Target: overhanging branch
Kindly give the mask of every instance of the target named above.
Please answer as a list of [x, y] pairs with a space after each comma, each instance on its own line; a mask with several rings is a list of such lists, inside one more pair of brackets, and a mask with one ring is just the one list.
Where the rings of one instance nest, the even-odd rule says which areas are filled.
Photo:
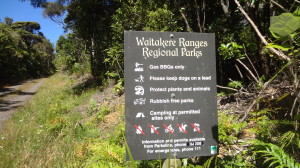
[[290, 12], [282, 6], [280, 4], [273, 0], [269, 1], [274, 4], [285, 12]]
[[[267, 41], [258, 29], [254, 22], [252, 20], [240, 4], [238, 0], [234, 0], [236, 4], [238, 7], [238, 8], [248, 21], [251, 25], [263, 43], [263, 44], [267, 46], [269, 43]], [[270, 52], [271, 52], [277, 56], [278, 58], [289, 61], [290, 59], [289, 57], [280, 51], [279, 51], [274, 48], [270, 47], [271, 48], [268, 48]]]

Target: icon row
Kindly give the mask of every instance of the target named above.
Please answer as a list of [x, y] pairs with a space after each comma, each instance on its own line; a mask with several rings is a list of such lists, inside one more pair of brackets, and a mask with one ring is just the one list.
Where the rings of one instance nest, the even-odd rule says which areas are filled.
[[[137, 85], [136, 87], [135, 85], [134, 91], [135, 95], [139, 96], [143, 96], [145, 94], [145, 90], [143, 86], [139, 85]], [[144, 98], [139, 98], [135, 100], [134, 100], [133, 104], [136, 105], [144, 105], [146, 103], [146, 99]], [[144, 71], [143, 64], [141, 64], [137, 62], [135, 63], [135, 67], [134, 71], [137, 72], [142, 72]], [[143, 83], [144, 81], [144, 76], [140, 74], [141, 75], [137, 78], [133, 80], [138, 83]]]
[[[176, 127], [179, 133], [183, 133], [188, 134], [188, 132], [187, 130], [189, 126], [187, 124], [181, 123], [183, 124], [177, 124], [175, 128], [175, 130], [172, 124], [168, 125], [164, 124], [162, 126], [164, 127], [155, 126], [150, 124], [149, 123], [147, 128], [150, 129], [151, 134], [157, 134], [157, 135], [161, 133], [161, 132], [174, 134], [175, 132]], [[196, 132], [201, 133], [202, 131], [200, 129], [200, 124], [198, 123], [191, 123], [190, 125], [193, 130], [193, 132]], [[145, 131], [144, 133], [142, 126], [138, 125], [134, 125], [134, 126], [136, 129], [136, 134], [140, 134], [145, 135]]]

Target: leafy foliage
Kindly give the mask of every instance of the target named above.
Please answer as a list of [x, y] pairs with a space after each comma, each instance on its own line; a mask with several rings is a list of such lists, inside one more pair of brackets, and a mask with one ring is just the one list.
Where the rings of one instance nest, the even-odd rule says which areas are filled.
[[243, 86], [241, 81], [231, 81], [228, 85], [229, 87], [236, 88], [237, 89], [242, 87]]
[[53, 47], [49, 40], [46, 39], [39, 30], [40, 30], [40, 25], [35, 22], [18, 22], [12, 23], [11, 19], [8, 24], [0, 23], [0, 67], [1, 75], [0, 73], [1, 82], [7, 82], [13, 80], [17, 81], [31, 77], [36, 77], [51, 74], [54, 69], [52, 62], [54, 55], [53, 53], [54, 51]]
[[288, 131], [284, 133], [280, 139], [280, 144], [281, 142], [283, 148], [284, 147], [295, 145], [296, 148], [300, 148], [300, 133], [298, 131], [294, 131], [295, 130], [291, 131]]
[[243, 59], [245, 57], [241, 50], [242, 48], [243, 50], [243, 46], [239, 45], [235, 42], [231, 42], [226, 44], [221, 44], [220, 48], [219, 46], [220, 55], [222, 55], [224, 60], [233, 59]]
[[271, 143], [267, 143], [257, 140], [253, 143], [257, 146], [261, 146], [265, 149], [256, 151], [256, 153], [262, 154], [262, 157], [265, 157], [265, 159], [264, 163], [270, 162], [269, 165], [269, 167], [274, 166], [279, 167], [298, 168], [300, 167], [300, 164], [295, 162], [295, 161], [292, 157], [285, 153], [283, 149], [276, 145]]
[[239, 135], [241, 130], [247, 126], [246, 122], [239, 123], [237, 122], [237, 118], [231, 115], [228, 115], [224, 113], [219, 113], [219, 140], [226, 145], [230, 145], [235, 143], [238, 139], [238, 135]]
[[107, 142], [109, 141], [103, 141], [105, 142], [100, 142], [92, 144], [88, 147], [88, 150], [93, 154], [92, 157], [89, 158], [84, 165], [91, 167], [97, 167], [101, 168], [108, 167], [113, 167], [120, 168], [124, 167], [125, 163], [124, 158], [124, 148], [120, 148], [118, 145], [111, 143]]
[[283, 37], [284, 37], [293, 33], [298, 29], [300, 28], [300, 17], [298, 16], [296, 16], [291, 13], [284, 13], [278, 16], [272, 16], [271, 18], [271, 22], [270, 31], [271, 31]]
[[60, 71], [67, 72], [71, 74], [74, 73], [79, 75], [88, 72], [90, 66], [89, 61], [88, 53], [85, 49], [85, 45], [84, 42], [73, 34], [67, 34], [65, 35], [60, 37], [56, 45], [56, 57], [54, 61], [54, 62], [56, 66]]
[[159, 8], [154, 11], [149, 11], [147, 14], [147, 19], [145, 27], [144, 26], [143, 30], [148, 31], [177, 31], [182, 30], [180, 29], [182, 28], [178, 27], [177, 22], [173, 13], [171, 12], [173, 11], [168, 10], [166, 5], [164, 5], [163, 8]]

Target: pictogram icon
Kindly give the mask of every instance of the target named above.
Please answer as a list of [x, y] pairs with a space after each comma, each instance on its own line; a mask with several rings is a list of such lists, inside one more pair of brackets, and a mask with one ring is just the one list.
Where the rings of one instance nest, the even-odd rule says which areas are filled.
[[174, 129], [173, 129], [171, 124], [168, 126], [167, 127], [164, 123], [163, 125], [165, 128], [165, 132], [168, 133], [174, 134]]
[[143, 67], [140, 66], [144, 65], [137, 62], [135, 64], [135, 70], [133, 71], [140, 72], [144, 71]]
[[201, 133], [200, 126], [200, 124], [198, 123], [191, 123], [191, 125], [194, 129], [192, 130], [195, 132]]
[[188, 124], [184, 124], [182, 123], [181, 125], [179, 124], [176, 125], [179, 127], [179, 132], [184, 133], [188, 134], [187, 133], [186, 129], [187, 125]]
[[144, 95], [144, 88], [143, 87], [138, 85], [139, 86], [135, 86], [135, 95]]
[[151, 133], [153, 134], [154, 133], [158, 134], [160, 133], [156, 130], [160, 128], [161, 127], [154, 127], [154, 126], [149, 124], [149, 126], [151, 129]]
[[138, 112], [136, 116], [136, 118], [144, 118], [145, 116], [143, 112]]
[[145, 135], [146, 134], [142, 131], [142, 127], [139, 125], [140, 126], [135, 125], [134, 126], [136, 129], [136, 134], [141, 134]]
[[133, 101], [134, 105], [144, 105], [146, 101], [146, 99], [144, 98], [140, 98], [138, 100], [137, 98], [134, 102]]
[[145, 76], [141, 75], [139, 77], [135, 79], [135, 82], [142, 83], [144, 82], [144, 77]]

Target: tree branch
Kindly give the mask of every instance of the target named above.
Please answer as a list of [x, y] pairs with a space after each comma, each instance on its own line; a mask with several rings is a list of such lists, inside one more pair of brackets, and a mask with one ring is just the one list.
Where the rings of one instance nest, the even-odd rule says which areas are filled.
[[259, 85], [260, 82], [259, 81], [252, 72], [240, 59], [235, 59], [250, 73], [250, 74], [253, 78]]
[[[269, 43], [267, 41], [258, 29], [254, 22], [252, 20], [244, 10], [240, 4], [238, 0], [234, 0], [236, 4], [238, 7], [238, 8], [248, 21], [251, 25], [263, 43], [264, 45], [268, 45]], [[271, 52], [276, 55], [281, 59], [289, 61], [290, 59], [290, 58], [280, 51], [279, 51], [274, 48], [270, 47], [271, 48], [268, 48], [270, 52]]]
[[184, 19], [186, 26], [187, 31], [190, 32], [191, 32], [191, 28], [189, 24], [186, 16], [183, 12], [184, 9], [181, 9], [179, 10], [181, 14], [183, 19]]
[[243, 43], [244, 48], [244, 52], [246, 57], [250, 63], [255, 72], [257, 76], [257, 78], [260, 78], [258, 73], [254, 65], [248, 56], [246, 49], [246, 47]]
[[204, 25], [205, 27], [206, 18], [206, 14], [205, 10], [206, 12], [205, 8], [206, 8], [205, 0], [203, 0], [202, 6], [203, 16], [203, 20], [202, 24], [203, 32], [205, 32], [205, 28]]
[[285, 12], [290, 12], [282, 6], [280, 4], [273, 0], [269, 1], [281, 9]]
[[245, 113], [243, 117], [244, 118], [241, 118], [239, 122], [241, 123], [242, 122], [245, 120], [252, 109], [257, 102], [257, 99], [255, 99], [248, 108]]
[[194, 0], [196, 7], [197, 22], [199, 29], [200, 32], [202, 33], [201, 22], [199, 8], [200, 8], [197, 2], [197, 0]]
[[233, 91], [238, 92], [238, 90], [233, 88], [221, 86], [219, 85], [217, 85], [218, 88], [225, 89]]

